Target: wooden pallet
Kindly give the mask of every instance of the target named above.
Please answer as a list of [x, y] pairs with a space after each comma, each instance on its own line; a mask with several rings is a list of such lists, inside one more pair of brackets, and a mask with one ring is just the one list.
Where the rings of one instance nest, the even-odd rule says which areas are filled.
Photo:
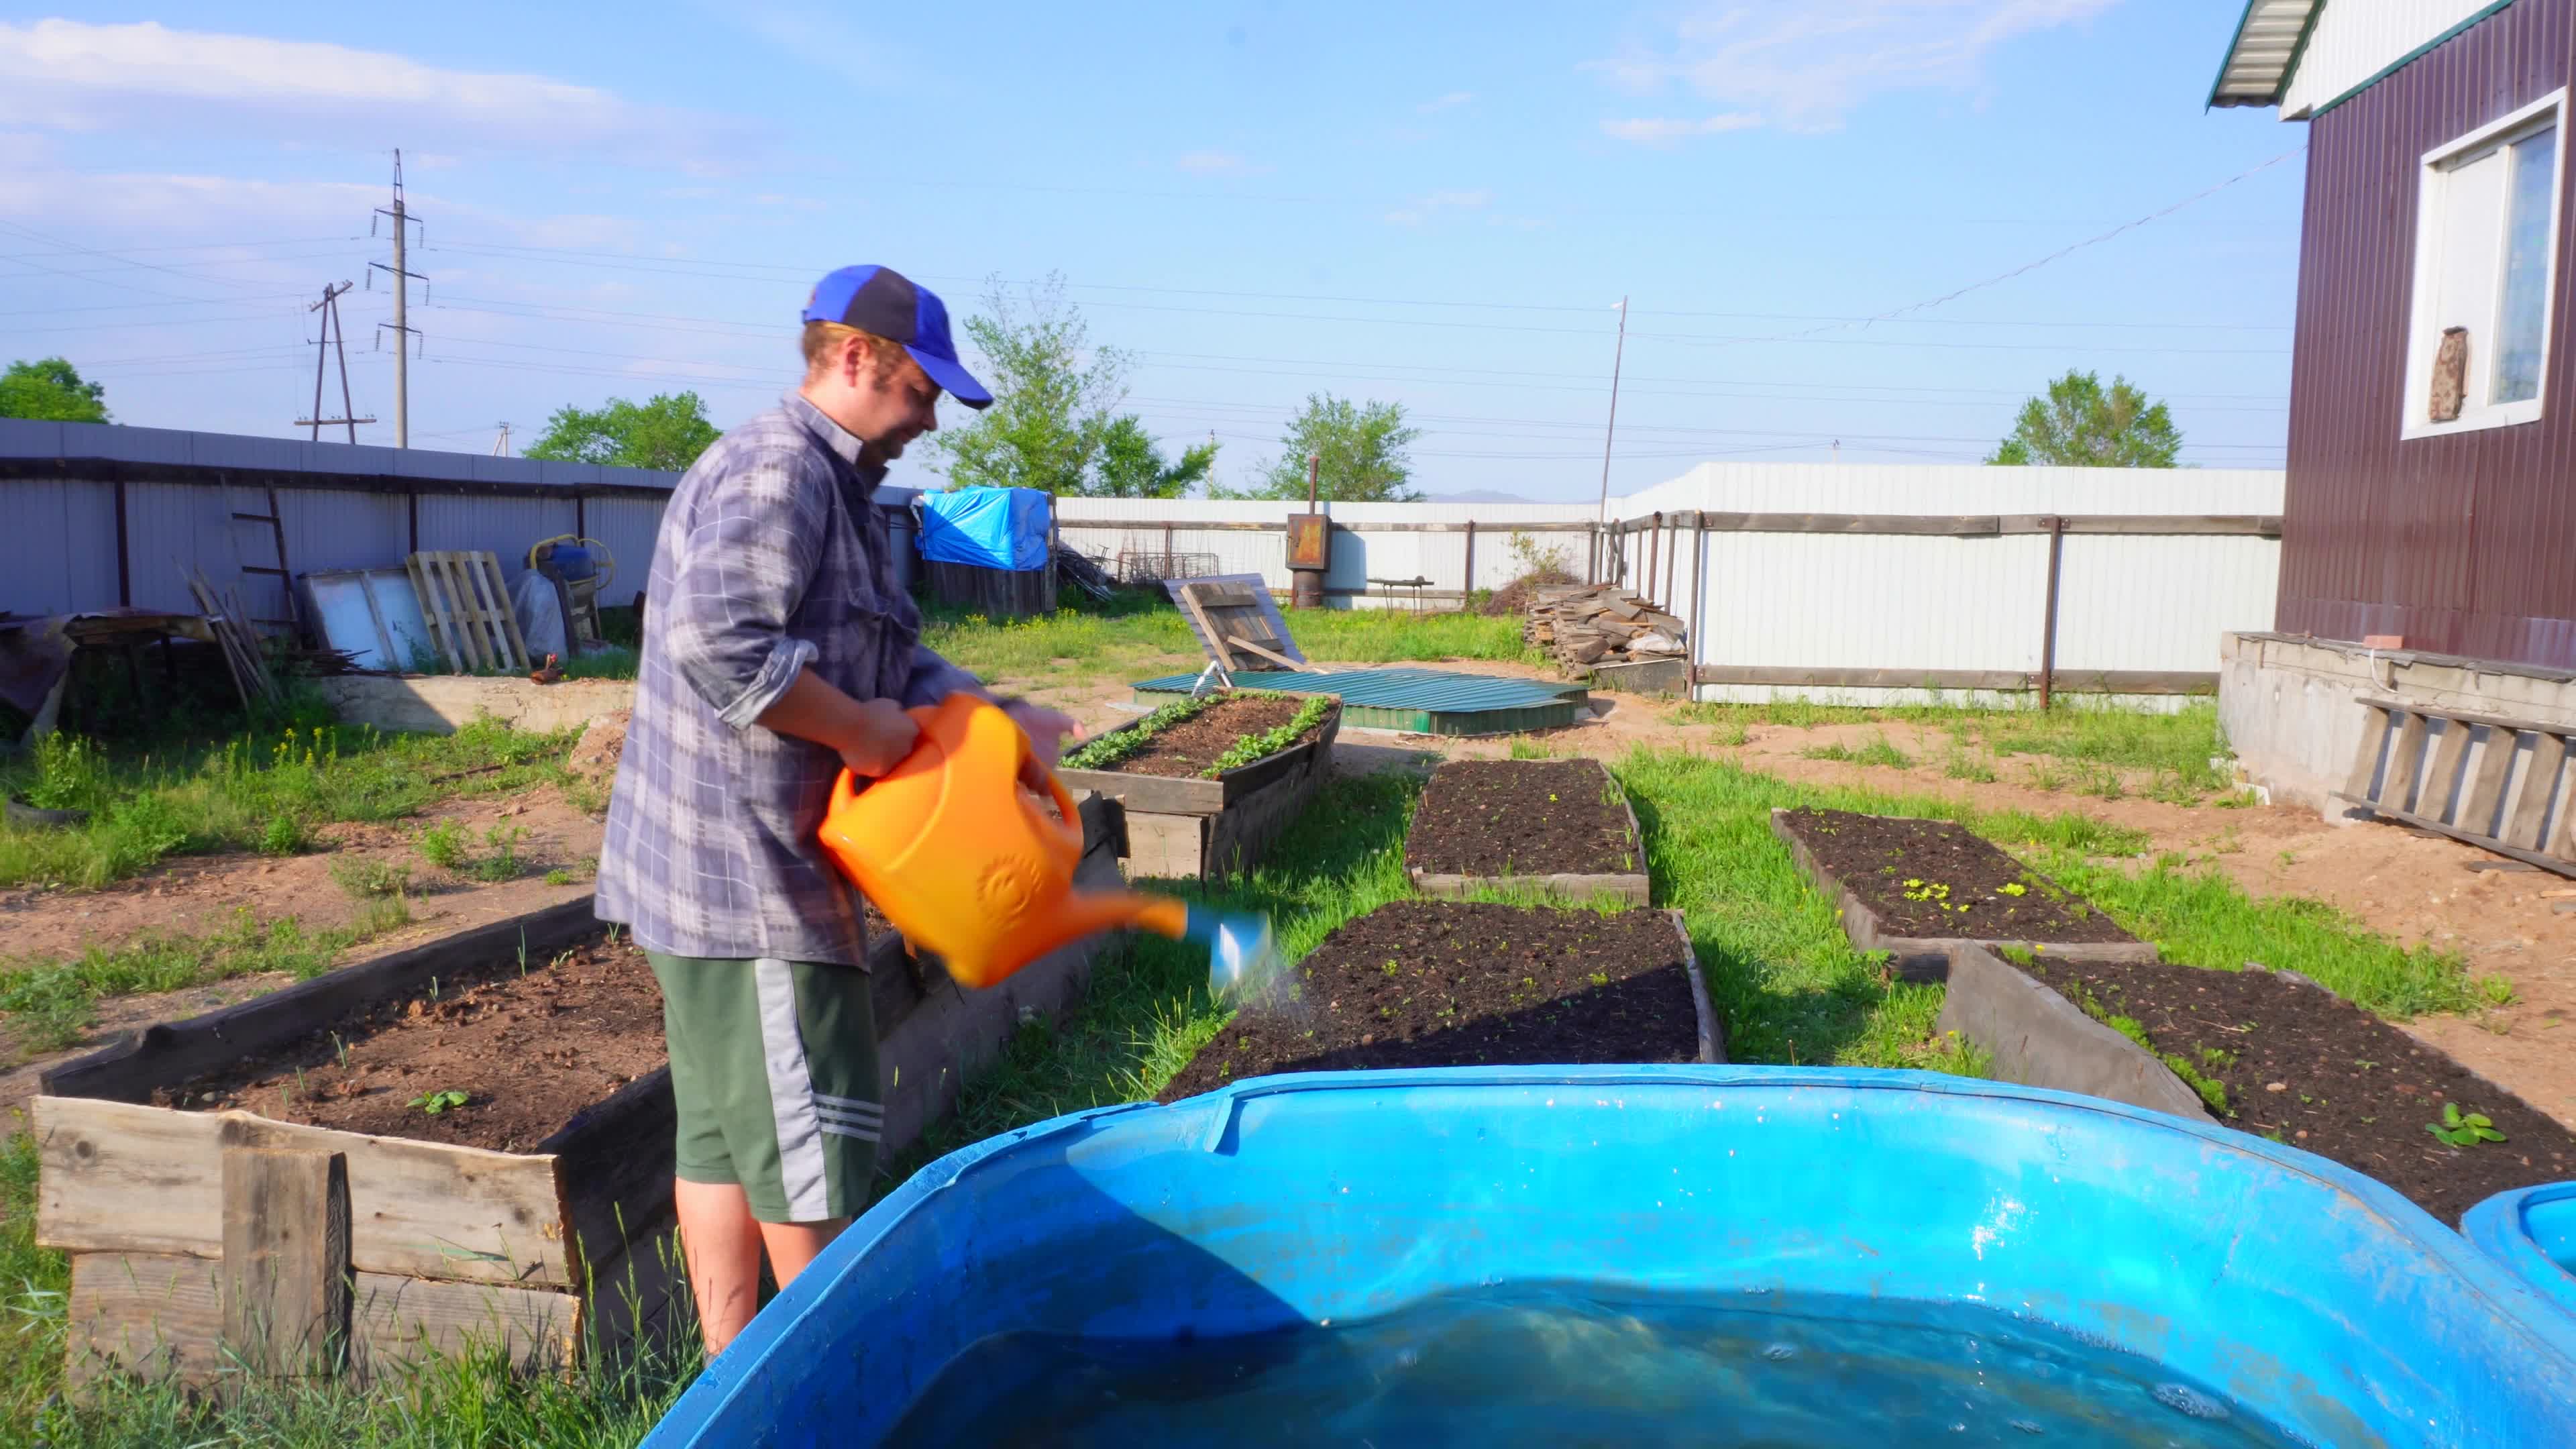
[[2561, 786], [2576, 725], [2558, 725], [2386, 699], [2358, 701], [2370, 713], [2348, 780], [2336, 796], [2381, 817], [2443, 835], [2564, 875], [2576, 877], [2576, 797]]
[[452, 672], [498, 671], [525, 672], [532, 666], [497, 559], [489, 551], [425, 551], [412, 554], [405, 560], [434, 643]]
[[1230, 672], [1272, 670], [1321, 672], [1295, 654], [1295, 647], [1281, 626], [1273, 623], [1267, 595], [1244, 583], [1228, 580], [1179, 584], [1176, 597], [1211, 648], [1218, 664]]

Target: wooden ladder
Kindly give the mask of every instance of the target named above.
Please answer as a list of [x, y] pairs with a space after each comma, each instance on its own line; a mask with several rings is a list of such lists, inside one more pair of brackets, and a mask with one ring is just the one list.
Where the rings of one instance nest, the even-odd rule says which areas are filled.
[[271, 485], [263, 488], [267, 507], [265, 514], [233, 511], [230, 517], [237, 522], [268, 523], [273, 538], [276, 563], [274, 567], [240, 564], [239, 572], [276, 577], [284, 602], [285, 617], [281, 619], [251, 618], [247, 623], [287, 629], [292, 634], [301, 634], [302, 624], [288, 563], [286, 541], [275, 487]]
[[2576, 797], [2560, 788], [2576, 725], [2559, 725], [2387, 699], [2359, 700], [2369, 715], [2347, 782], [2335, 795], [2378, 816], [2453, 838], [2563, 875], [2576, 877]]

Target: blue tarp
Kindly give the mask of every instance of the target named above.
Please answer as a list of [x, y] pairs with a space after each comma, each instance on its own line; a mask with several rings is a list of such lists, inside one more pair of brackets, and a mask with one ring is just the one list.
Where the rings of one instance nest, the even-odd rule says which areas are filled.
[[1040, 490], [1017, 488], [972, 488], [921, 495], [922, 523], [918, 544], [924, 560], [1019, 572], [1039, 570], [1047, 563], [1051, 496]]

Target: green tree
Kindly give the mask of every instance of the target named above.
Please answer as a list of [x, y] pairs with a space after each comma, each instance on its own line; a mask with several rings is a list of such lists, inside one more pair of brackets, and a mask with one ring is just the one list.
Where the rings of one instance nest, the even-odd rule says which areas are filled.
[[983, 312], [966, 320], [963, 328], [983, 359], [976, 371], [995, 399], [963, 426], [930, 435], [933, 465], [946, 473], [952, 487], [1027, 487], [1058, 494], [1083, 494], [1100, 474], [1093, 468], [1124, 396], [1132, 355], [1111, 347], [1092, 348], [1079, 308], [1065, 298], [1061, 275], [1052, 274], [1017, 296], [997, 277], [989, 281]]
[[641, 404], [614, 398], [598, 409], [561, 408], [552, 416], [542, 437], [525, 451], [525, 457], [684, 472], [721, 434], [707, 418], [703, 401], [693, 390], [676, 394], [657, 395]]
[[1213, 440], [1187, 447], [1177, 461], [1167, 462], [1140, 418], [1130, 413], [1113, 419], [1101, 431], [1092, 475], [1083, 491], [1091, 496], [1126, 498], [1178, 498], [1209, 474], [1219, 447]]
[[2181, 439], [2163, 402], [2150, 404], [2142, 391], [2118, 376], [2106, 391], [2095, 373], [2072, 370], [2049, 384], [2045, 398], [2033, 397], [2022, 406], [2013, 430], [1984, 461], [1991, 465], [2033, 465], [2176, 468]]
[[112, 420], [103, 402], [103, 384], [85, 381], [67, 359], [54, 357], [33, 362], [15, 361], [0, 376], [0, 417], [43, 420], [105, 423]]
[[1266, 466], [1254, 487], [1238, 493], [1219, 490], [1222, 497], [1302, 500], [1307, 496], [1307, 457], [1319, 454], [1318, 497], [1340, 501], [1399, 502], [1418, 501], [1422, 494], [1409, 486], [1410, 462], [1407, 450], [1421, 431], [1406, 424], [1403, 405], [1372, 400], [1361, 403], [1327, 394], [1310, 394], [1303, 410], [1289, 422], [1282, 438], [1282, 454]]

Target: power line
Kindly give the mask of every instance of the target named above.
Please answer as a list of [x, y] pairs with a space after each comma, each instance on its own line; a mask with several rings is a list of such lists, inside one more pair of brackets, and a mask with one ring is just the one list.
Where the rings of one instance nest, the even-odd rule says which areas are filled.
[[0, 220], [0, 226], [18, 234], [57, 246], [82, 255], [113, 260], [130, 266], [162, 273], [179, 278], [232, 287], [258, 286], [263, 284], [246, 282], [236, 279], [205, 276], [156, 263], [142, 262], [101, 249], [84, 247], [15, 222]]

